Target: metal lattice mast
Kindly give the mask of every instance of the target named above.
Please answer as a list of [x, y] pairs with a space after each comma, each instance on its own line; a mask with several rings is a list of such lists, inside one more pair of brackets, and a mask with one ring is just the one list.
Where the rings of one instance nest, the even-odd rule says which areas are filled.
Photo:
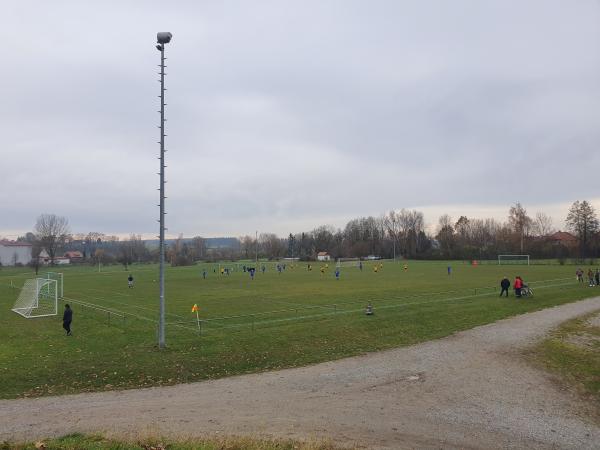
[[155, 47], [161, 52], [160, 77], [160, 99], [161, 103], [160, 116], [160, 162], [160, 185], [159, 189], [160, 193], [159, 240], [160, 253], [159, 260], [159, 313], [158, 344], [159, 348], [165, 348], [165, 281], [164, 277], [165, 243], [165, 186], [165, 131], [165, 89], [164, 85], [165, 69], [165, 58], [164, 54], [165, 48], [165, 44], [170, 42], [172, 35], [167, 32], [161, 32], [157, 34], [158, 45]]

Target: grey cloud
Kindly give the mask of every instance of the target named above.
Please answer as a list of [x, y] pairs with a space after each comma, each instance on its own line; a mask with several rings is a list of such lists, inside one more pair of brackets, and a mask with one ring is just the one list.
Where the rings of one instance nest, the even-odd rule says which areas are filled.
[[470, 212], [479, 205], [503, 213], [517, 200], [556, 211], [576, 198], [598, 198], [595, 180], [599, 162], [600, 72], [600, 7], [598, 2], [527, 1], [484, 1], [370, 2], [347, 1], [259, 2], [176, 2], [166, 7], [160, 2], [16, 2], [4, 8], [0, 31], [10, 69], [2, 75], [0, 117], [4, 127], [0, 200], [3, 206], [0, 234], [31, 228], [39, 212], [54, 212], [68, 216], [75, 231], [155, 232], [158, 110], [157, 53], [152, 43], [157, 30], [171, 30], [175, 36], [168, 48], [168, 225], [171, 233], [214, 235], [251, 233], [255, 228], [283, 233], [314, 227], [325, 221], [337, 225], [354, 216], [380, 213], [393, 208], [422, 207], [432, 216], [462, 204]]

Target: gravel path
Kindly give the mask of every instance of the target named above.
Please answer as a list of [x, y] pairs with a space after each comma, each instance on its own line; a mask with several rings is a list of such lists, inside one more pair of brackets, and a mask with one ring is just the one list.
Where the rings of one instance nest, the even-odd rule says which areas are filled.
[[0, 401], [0, 440], [30, 440], [76, 432], [105, 432], [110, 435], [134, 437], [139, 435], [190, 436], [216, 433], [301, 438], [330, 438], [335, 443], [376, 448], [561, 448], [584, 449], [600, 448], [600, 427], [586, 416], [589, 407], [570, 392], [561, 390], [548, 375], [529, 365], [520, 355], [521, 351], [565, 320], [600, 309], [599, 297], [511, 318], [422, 344], [306, 367], [169, 387], [32, 399]]

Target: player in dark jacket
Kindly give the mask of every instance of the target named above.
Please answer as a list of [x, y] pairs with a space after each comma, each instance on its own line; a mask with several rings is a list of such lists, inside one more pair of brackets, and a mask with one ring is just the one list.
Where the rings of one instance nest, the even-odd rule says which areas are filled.
[[506, 297], [508, 297], [508, 289], [510, 288], [510, 284], [511, 284], [508, 278], [506, 276], [501, 280], [500, 287], [501, 285], [501, 290], [500, 297], [502, 297], [503, 293], [506, 293]]
[[65, 308], [63, 316], [63, 327], [66, 331], [67, 332], [67, 336], [72, 336], [71, 328], [70, 328], [72, 321], [73, 312], [69, 304], [65, 304]]

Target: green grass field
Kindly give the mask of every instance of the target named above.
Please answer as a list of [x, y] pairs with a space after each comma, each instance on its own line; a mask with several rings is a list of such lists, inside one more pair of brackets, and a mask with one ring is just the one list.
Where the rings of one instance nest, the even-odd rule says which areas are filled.
[[[373, 263], [365, 263], [362, 272], [356, 267], [342, 267], [340, 280], [335, 280], [333, 263], [323, 276], [315, 262], [310, 273], [303, 262], [278, 274], [273, 263], [266, 263], [267, 271], [251, 280], [247, 273], [236, 271], [228, 276], [218, 274], [218, 266], [211, 264], [167, 269], [166, 280], [167, 317], [167, 349], [157, 350], [158, 268], [153, 265], [132, 266], [128, 272], [119, 266], [106, 267], [100, 272], [92, 267], [69, 267], [58, 269], [64, 272], [65, 301], [59, 303], [59, 316], [26, 320], [10, 310], [24, 281], [34, 275], [26, 269], [1, 269], [0, 281], [0, 399], [171, 384], [308, 364], [429, 340], [510, 316], [600, 294], [600, 288], [590, 288], [575, 282], [574, 266], [547, 265], [517, 266], [480, 265], [476, 267], [460, 262], [408, 262], [408, 270], [403, 270], [403, 264], [384, 260], [382, 269], [374, 274]], [[519, 274], [535, 288], [535, 299], [498, 298], [498, 283], [503, 274], [512, 279]], [[66, 337], [61, 327], [62, 305], [68, 301], [74, 309], [73, 337]], [[190, 308], [194, 303], [200, 307], [201, 334]], [[363, 310], [368, 302], [372, 302], [376, 315], [366, 317]], [[127, 289], [127, 275], [131, 272], [135, 278], [135, 288]], [[452, 264], [452, 276], [447, 276], [447, 264]], [[204, 268], [209, 274], [206, 280], [201, 277]]]

